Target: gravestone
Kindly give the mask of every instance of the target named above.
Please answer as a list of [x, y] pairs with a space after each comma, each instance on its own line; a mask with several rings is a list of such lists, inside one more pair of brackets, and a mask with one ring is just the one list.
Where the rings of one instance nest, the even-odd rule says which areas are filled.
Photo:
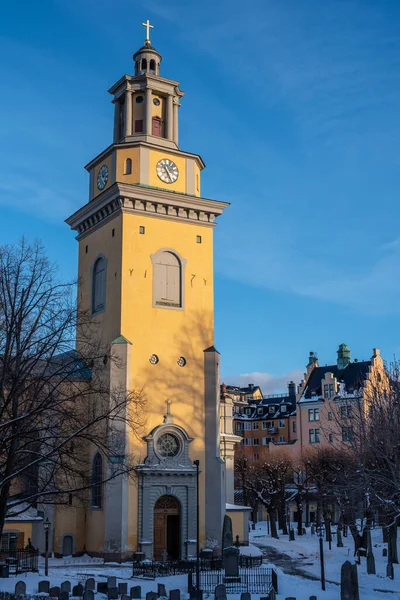
[[311, 596], [310, 595], [310, 600], [317, 600], [317, 596], [313, 596], [315, 595]]
[[130, 588], [130, 595], [131, 599], [141, 599], [141, 586], [135, 586]]
[[387, 577], [391, 578], [389, 579], [394, 579], [394, 572], [393, 563], [388, 563], [387, 565], [386, 574], [387, 572]]
[[233, 537], [232, 522], [231, 518], [227, 515], [224, 516], [222, 535], [222, 552], [225, 548], [233, 546]]
[[125, 582], [120, 582], [122, 583], [118, 583], [118, 591], [119, 595], [125, 595], [127, 594], [127, 590], [128, 584]]
[[115, 576], [110, 576], [112, 577], [108, 577], [107, 584], [108, 582], [108, 588], [116, 588], [117, 586], [117, 580]]
[[147, 592], [146, 595], [146, 600], [157, 600], [158, 597], [156, 592]]
[[226, 586], [223, 584], [218, 584], [215, 588], [215, 590], [214, 594], [215, 600], [225, 600], [226, 598]]
[[122, 594], [121, 599], [122, 600], [130, 600], [130, 596], [129, 596], [126, 594]]
[[17, 596], [21, 595], [25, 596], [26, 592], [26, 583], [22, 581], [18, 581], [15, 585], [15, 595]]
[[167, 597], [166, 589], [164, 584], [162, 584], [158, 583], [157, 588], [157, 597]]
[[372, 547], [371, 531], [372, 530], [368, 529], [367, 534], [367, 574], [376, 574], [375, 560]]
[[240, 552], [238, 548], [233, 546], [224, 549], [223, 558], [223, 566], [225, 570], [225, 576], [230, 578], [233, 577], [235, 578], [239, 576], [239, 558]]
[[180, 590], [178, 589], [173, 589], [175, 590], [170, 590], [169, 595], [169, 600], [180, 600]]
[[314, 535], [315, 533], [315, 525], [311, 525], [311, 535]]
[[243, 592], [242, 594], [241, 592], [241, 596], [240, 600], [251, 600], [251, 594], [248, 592]]
[[94, 578], [90, 578], [86, 580], [85, 589], [85, 591], [90, 590], [90, 591], [94, 591], [95, 589], [95, 580]]
[[106, 594], [107, 596], [108, 587], [108, 583], [106, 582], [98, 582], [97, 585], [97, 592], [99, 593]]
[[352, 564], [348, 560], [341, 566], [341, 600], [359, 600], [357, 566]]
[[275, 589], [271, 589], [271, 591], [270, 591], [268, 596], [268, 600], [276, 600], [276, 593]]
[[295, 541], [295, 534], [294, 529], [290, 529], [289, 534], [289, 540], [291, 541]]
[[72, 592], [72, 596], [75, 597], [82, 597], [83, 595], [83, 587], [80, 583], [74, 586], [73, 587]]
[[71, 582], [69, 581], [64, 581], [63, 583], [62, 581], [60, 588], [61, 586], [61, 591], [70, 592], [71, 592]]
[[285, 600], [296, 600], [296, 598], [294, 597], [286, 597]]
[[38, 592], [41, 593], [49, 593], [50, 586], [50, 582], [45, 580], [38, 582]]
[[388, 553], [388, 549], [387, 548], [383, 548], [382, 552], [382, 556], [385, 557], [387, 557]]
[[49, 596], [52, 598], [58, 598], [61, 592], [61, 590], [59, 586], [54, 586], [50, 588], [49, 592]]
[[108, 600], [117, 600], [118, 598], [118, 588], [116, 587], [108, 587]]
[[83, 595], [83, 600], [94, 600], [94, 590], [90, 589], [86, 589]]
[[61, 590], [60, 594], [59, 595], [58, 600], [69, 600], [69, 593], [70, 592]]

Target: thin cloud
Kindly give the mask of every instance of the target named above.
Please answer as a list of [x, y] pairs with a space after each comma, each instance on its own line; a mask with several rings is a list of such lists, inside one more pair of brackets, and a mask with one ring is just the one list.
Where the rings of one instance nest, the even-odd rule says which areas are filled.
[[235, 385], [244, 387], [251, 383], [255, 385], [259, 385], [264, 395], [287, 392], [287, 385], [289, 381], [293, 381], [298, 385], [303, 375], [303, 371], [296, 369], [281, 375], [275, 375], [270, 373], [256, 372], [248, 373], [235, 376], [228, 376], [220, 380], [229, 385]]

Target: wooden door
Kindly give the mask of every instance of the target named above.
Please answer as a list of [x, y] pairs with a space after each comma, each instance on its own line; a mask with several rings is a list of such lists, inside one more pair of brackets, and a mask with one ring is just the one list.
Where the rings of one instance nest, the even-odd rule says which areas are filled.
[[156, 513], [154, 516], [154, 560], [161, 560], [163, 550], [166, 550], [166, 515]]
[[152, 135], [161, 137], [162, 135], [162, 122], [160, 118], [158, 117], [153, 117], [152, 120]]

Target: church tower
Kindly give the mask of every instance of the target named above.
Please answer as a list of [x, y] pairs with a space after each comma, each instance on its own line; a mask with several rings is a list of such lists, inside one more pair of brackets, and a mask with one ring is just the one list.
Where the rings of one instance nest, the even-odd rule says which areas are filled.
[[[125, 453], [136, 456], [138, 466], [136, 483], [120, 478], [104, 484], [102, 494], [87, 511], [80, 535], [83, 542], [75, 542], [76, 548], [84, 545], [88, 552], [102, 553], [109, 558], [130, 557], [132, 551], [143, 551], [147, 557], [161, 559], [164, 550], [171, 559], [196, 555], [196, 459], [200, 464], [200, 541], [213, 540], [220, 543], [225, 504], [225, 467], [220, 457], [219, 354], [214, 347], [213, 231], [215, 220], [228, 204], [200, 197], [200, 175], [205, 165], [199, 155], [179, 149], [178, 140], [178, 115], [183, 94], [177, 81], [162, 76], [162, 55], [151, 45], [149, 32], [152, 27], [147, 20], [145, 44], [133, 55], [133, 75], [124, 75], [108, 90], [114, 99], [113, 143], [85, 166], [90, 175], [88, 203], [66, 220], [76, 233], [79, 246], [79, 300], [81, 308], [90, 312], [104, 344], [120, 361], [122, 368], [110, 367], [110, 385], [124, 386], [127, 390], [143, 390], [146, 398], [146, 433], [141, 440], [126, 438]], [[96, 455], [96, 468], [104, 474], [109, 467]]]

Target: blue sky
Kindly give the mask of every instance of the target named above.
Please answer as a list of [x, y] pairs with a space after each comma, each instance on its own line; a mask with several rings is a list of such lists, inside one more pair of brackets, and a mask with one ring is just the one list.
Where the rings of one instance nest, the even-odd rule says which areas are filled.
[[105, 0], [28, 0], [3, 5], [0, 34], [1, 75], [0, 80], [1, 126], [0, 243], [15, 242], [23, 235], [42, 239], [52, 259], [57, 260], [67, 279], [76, 274], [77, 243], [63, 220], [86, 201], [88, 180], [83, 166], [111, 142], [113, 118], [108, 88], [125, 73], [133, 73], [132, 53], [143, 43], [142, 21], [148, 18], [154, 23], [153, 44], [163, 55], [162, 74], [180, 81], [185, 94], [180, 111], [180, 148], [201, 154], [207, 166], [202, 178], [202, 195], [230, 202], [215, 231], [216, 306], [216, 344], [222, 355], [222, 376], [228, 382], [261, 382], [266, 393], [284, 388], [288, 379], [302, 373], [310, 350], [317, 351], [321, 364], [333, 362], [340, 342], [346, 342], [359, 360], [369, 358], [375, 345], [389, 361], [400, 354], [400, 151], [400, 3], [388, 0], [218, 0], [168, 0], [121, 0], [115, 4]]

